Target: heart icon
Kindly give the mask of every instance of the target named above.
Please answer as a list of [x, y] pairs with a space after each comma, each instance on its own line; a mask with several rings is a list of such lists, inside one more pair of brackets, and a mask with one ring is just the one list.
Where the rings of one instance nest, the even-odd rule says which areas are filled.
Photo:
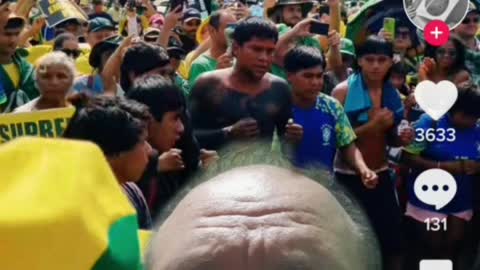
[[437, 84], [427, 80], [419, 83], [415, 89], [414, 95], [417, 102], [421, 109], [423, 109], [432, 119], [437, 120], [441, 118], [453, 105], [457, 99], [458, 93], [456, 86], [452, 82], [448, 81], [442, 81]]

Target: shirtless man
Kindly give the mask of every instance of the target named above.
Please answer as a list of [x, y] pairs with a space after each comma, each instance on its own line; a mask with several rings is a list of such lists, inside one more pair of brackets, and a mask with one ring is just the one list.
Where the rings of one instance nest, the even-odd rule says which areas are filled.
[[[362, 203], [371, 219], [380, 241], [384, 255], [385, 269], [402, 269], [401, 255], [401, 216], [400, 209], [397, 203], [393, 182], [390, 178], [387, 159], [386, 146], [404, 146], [413, 141], [413, 133], [412, 129], [406, 129], [398, 135], [396, 127], [403, 118], [403, 106], [397, 92], [388, 81], [388, 76], [392, 63], [393, 51], [392, 44], [373, 36], [368, 38], [364, 45], [359, 49], [357, 62], [358, 69], [348, 80], [338, 85], [332, 94], [343, 105], [357, 136], [357, 146], [361, 152], [368, 167], [375, 171], [379, 178], [377, 186], [372, 190], [362, 185], [360, 177], [346, 163], [337, 156], [334, 167], [338, 180], [348, 186]], [[365, 102], [366, 98], [371, 102]]]
[[272, 65], [276, 43], [278, 39], [278, 32], [272, 23], [261, 18], [252, 17], [239, 23], [236, 27], [233, 36], [232, 52], [237, 61], [232, 68], [208, 72], [200, 77], [192, 90], [190, 98], [190, 107], [195, 134], [201, 146], [211, 149], [218, 149], [227, 143], [235, 140], [259, 138], [271, 142], [276, 131], [282, 142], [284, 137], [291, 142], [297, 142], [303, 137], [303, 130], [301, 126], [293, 123], [287, 123], [292, 114], [292, 99], [289, 87], [286, 81], [268, 73]]

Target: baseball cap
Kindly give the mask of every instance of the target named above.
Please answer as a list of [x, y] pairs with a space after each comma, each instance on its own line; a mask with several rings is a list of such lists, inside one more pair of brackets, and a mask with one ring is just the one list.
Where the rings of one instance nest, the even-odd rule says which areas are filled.
[[181, 60], [185, 58], [186, 54], [187, 54], [185, 50], [180, 47], [176, 46], [170, 46], [167, 48], [167, 52], [170, 58], [179, 59]]
[[480, 11], [477, 6], [474, 2], [470, 1], [468, 7], [468, 9], [467, 14], [472, 12], [479, 13], [480, 13]]
[[201, 14], [197, 9], [191, 8], [189, 8], [185, 10], [183, 16], [182, 21], [186, 22], [191, 20], [196, 19], [201, 20]]
[[111, 50], [116, 50], [120, 44], [123, 40], [123, 37], [116, 35], [111, 37], [110, 37], [96, 44], [92, 49], [89, 56], [89, 63], [91, 67], [95, 68], [99, 68], [101, 63], [101, 57], [104, 52]]
[[343, 54], [347, 54], [351, 56], [356, 57], [355, 48], [353, 42], [349, 39], [345, 38], [341, 38], [340, 48], [340, 52]]
[[0, 161], [3, 178], [0, 190], [0, 238], [2, 242], [0, 249], [2, 269], [97, 270], [107, 270], [112, 269], [121, 270], [142, 269], [141, 246], [136, 212], [123, 192], [101, 150], [93, 143], [81, 141], [32, 137], [23, 137], [0, 145]]
[[144, 31], [144, 35], [143, 36], [145, 41], [150, 42], [156, 41], [160, 35], [161, 31], [158, 29], [153, 27], [149, 27]]
[[115, 30], [115, 28], [112, 23], [108, 19], [101, 17], [96, 17], [90, 20], [89, 21], [88, 32], [98, 32], [104, 30]]
[[25, 19], [22, 17], [17, 15], [13, 12], [9, 14], [5, 28], [23, 28], [25, 25]]

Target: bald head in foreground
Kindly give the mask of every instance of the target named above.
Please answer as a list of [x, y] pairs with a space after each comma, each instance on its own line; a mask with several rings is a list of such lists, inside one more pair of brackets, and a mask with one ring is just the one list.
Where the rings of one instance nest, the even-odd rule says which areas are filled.
[[380, 269], [380, 257], [375, 237], [362, 211], [354, 208], [355, 203], [336, 189], [326, 175], [316, 175], [314, 180], [290, 169], [269, 165], [246, 165], [240, 158], [227, 159], [232, 166], [217, 166], [222, 172], [195, 187], [178, 203], [173, 211], [163, 223], [154, 237], [147, 257], [148, 269], [153, 270], [289, 270], [297, 269], [310, 270], [371, 270]]

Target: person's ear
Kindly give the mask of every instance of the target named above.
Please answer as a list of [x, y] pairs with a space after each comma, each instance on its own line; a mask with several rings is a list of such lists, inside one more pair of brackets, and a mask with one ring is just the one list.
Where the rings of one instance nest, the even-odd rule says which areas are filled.
[[291, 72], [287, 72], [287, 80], [290, 82], [294, 79], [295, 73]]
[[232, 44], [232, 56], [236, 57], [237, 54], [241, 47], [236, 41], [233, 41]]

